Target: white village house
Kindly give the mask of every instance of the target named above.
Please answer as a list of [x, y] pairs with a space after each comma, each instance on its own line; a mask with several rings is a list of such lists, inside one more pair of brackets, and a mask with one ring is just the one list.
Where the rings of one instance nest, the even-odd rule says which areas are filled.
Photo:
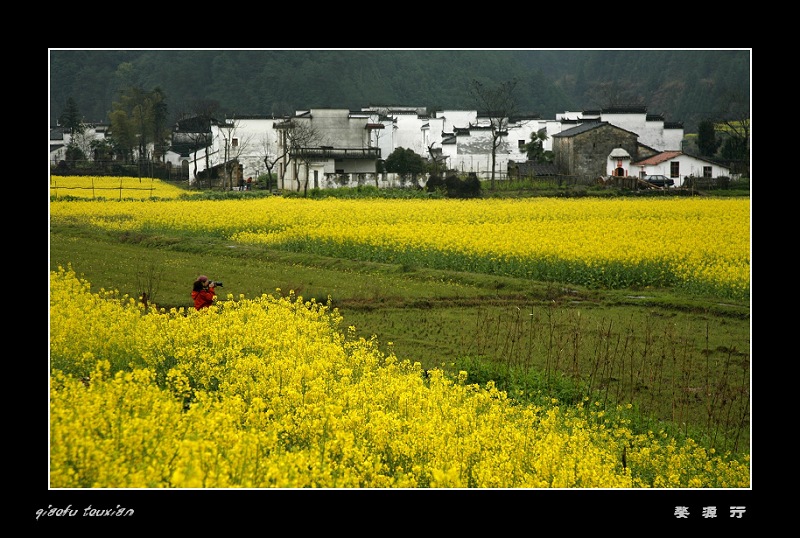
[[105, 124], [99, 124], [97, 125], [86, 125], [86, 130], [73, 140], [68, 130], [58, 126], [50, 128], [50, 155], [49, 160], [52, 164], [56, 164], [60, 161], [66, 159], [66, 153], [67, 145], [71, 142], [75, 143], [86, 155], [91, 155], [91, 142], [94, 140], [102, 140], [106, 138], [110, 126]]
[[714, 178], [730, 175], [729, 168], [705, 159], [685, 154], [680, 151], [666, 151], [631, 164], [632, 174], [640, 177], [646, 175], [661, 175], [675, 179], [675, 187], [682, 186], [685, 178], [691, 176], [697, 178]]

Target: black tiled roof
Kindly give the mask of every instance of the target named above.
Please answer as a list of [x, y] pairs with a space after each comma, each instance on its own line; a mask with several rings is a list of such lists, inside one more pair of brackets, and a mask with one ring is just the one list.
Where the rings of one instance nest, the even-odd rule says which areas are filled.
[[602, 125], [610, 125], [606, 122], [586, 122], [579, 125], [552, 135], [554, 137], [562, 137], [573, 136], [597, 128]]

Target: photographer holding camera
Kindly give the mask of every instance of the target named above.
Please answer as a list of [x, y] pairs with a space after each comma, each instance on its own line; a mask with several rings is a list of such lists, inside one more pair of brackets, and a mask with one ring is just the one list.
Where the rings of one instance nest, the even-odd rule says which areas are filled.
[[209, 281], [208, 277], [204, 275], [200, 275], [193, 284], [193, 290], [191, 294], [197, 311], [212, 305], [215, 295], [216, 297], [215, 289], [216, 285], [221, 284], [213, 281]]

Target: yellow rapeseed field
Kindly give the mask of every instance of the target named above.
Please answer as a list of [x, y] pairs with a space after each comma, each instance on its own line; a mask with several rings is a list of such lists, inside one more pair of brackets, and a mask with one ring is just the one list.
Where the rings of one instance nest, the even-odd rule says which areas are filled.
[[[219, 297], [209, 310], [144, 310], [138, 299], [107, 291], [96, 293], [68, 267], [50, 274], [50, 486], [60, 488], [749, 488], [749, 457], [741, 461], [656, 432], [634, 435], [624, 419], [610, 417], [589, 400], [576, 407], [519, 405], [493, 386], [471, 385], [466, 371], [457, 380], [379, 350], [376, 341], [356, 337], [354, 328], [341, 329], [339, 312], [288, 292], [254, 298]], [[129, 178], [52, 178], [50, 219], [81, 223], [112, 231], [213, 236], [226, 240], [341, 257], [493, 273], [598, 286], [664, 286], [745, 299], [750, 293], [750, 200], [709, 198], [464, 200], [317, 200], [277, 197], [204, 201], [180, 198], [183, 191], [155, 181], [128, 196]], [[213, 336], [197, 327], [214, 326]]]
[[51, 217], [77, 219], [108, 230], [168, 233], [196, 233], [288, 250], [312, 252], [331, 256], [488, 273], [611, 288], [639, 286], [671, 287], [739, 299], [750, 296], [750, 199], [722, 199], [687, 197], [632, 199], [556, 199], [550, 198], [463, 200], [375, 200], [269, 198], [209, 201], [189, 200], [99, 202], [95, 201], [54, 201], [50, 203]]
[[[516, 405], [490, 383], [482, 387], [469, 383], [466, 371], [456, 379], [379, 351], [375, 341], [356, 337], [353, 329], [341, 330], [338, 311], [280, 291], [254, 299], [219, 298], [208, 310], [145, 311], [136, 299], [112, 292], [90, 293], [90, 283], [79, 279], [71, 269], [61, 268], [50, 275], [51, 400], [50, 405], [50, 487], [57, 488], [749, 488], [749, 459], [737, 461], [701, 448], [690, 441], [679, 444], [659, 431], [635, 436], [622, 418], [612, 421], [592, 402], [565, 408], [554, 400], [548, 406]], [[213, 336], [197, 328], [214, 325]]]
[[65, 198], [108, 199], [112, 200], [127, 199], [173, 199], [187, 195], [187, 191], [177, 186], [152, 178], [119, 177], [103, 176], [50, 176], [50, 197], [56, 199]]

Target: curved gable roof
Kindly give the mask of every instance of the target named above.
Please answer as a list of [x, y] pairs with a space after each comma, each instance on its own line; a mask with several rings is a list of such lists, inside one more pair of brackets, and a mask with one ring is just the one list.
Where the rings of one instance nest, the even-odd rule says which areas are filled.
[[631, 157], [629, 153], [623, 148], [614, 148], [610, 154], [610, 158], [615, 159], [630, 159]]

